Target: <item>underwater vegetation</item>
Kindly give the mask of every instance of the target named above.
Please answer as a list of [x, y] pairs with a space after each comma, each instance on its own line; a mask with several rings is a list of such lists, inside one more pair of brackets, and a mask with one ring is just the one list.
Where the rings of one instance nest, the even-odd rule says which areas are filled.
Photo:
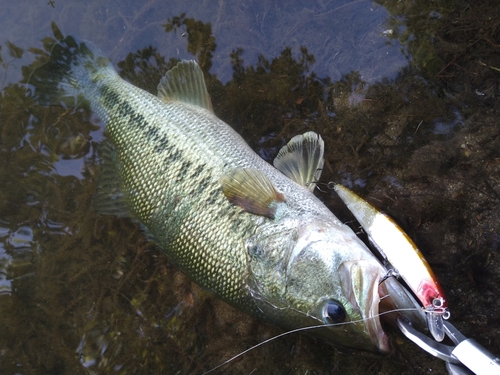
[[[392, 13], [387, 27], [404, 46], [410, 63], [396, 79], [367, 84], [356, 70], [342, 76], [340, 80], [318, 76], [311, 67], [316, 59], [305, 46], [297, 50], [285, 47], [274, 56], [260, 56], [255, 64], [245, 63], [245, 46], [236, 46], [230, 57], [232, 78], [224, 83], [210, 72], [217, 47], [210, 25], [182, 14], [164, 22], [165, 32], [187, 34], [188, 52], [201, 63], [216, 115], [231, 125], [269, 162], [290, 137], [311, 130], [321, 134], [326, 143], [325, 166], [317, 195], [345, 222], [353, 219], [326, 183], [342, 182], [394, 217], [414, 239], [432, 266], [449, 297], [454, 325], [494, 352], [500, 347], [499, 295], [500, 275], [500, 175], [499, 76], [500, 16], [498, 6], [484, 2], [436, 2], [379, 1]], [[132, 221], [97, 215], [92, 206], [98, 172], [96, 146], [102, 139], [102, 131], [87, 107], [47, 106], [43, 98], [35, 96], [26, 81], [46, 61], [53, 43], [62, 35], [55, 23], [52, 35], [43, 36], [43, 48], [26, 51], [9, 42], [0, 47], [0, 62], [3, 70], [29, 52], [37, 57], [22, 69], [22, 82], [2, 84], [0, 107], [0, 372], [7, 374], [84, 373], [203, 373], [243, 350], [283, 331], [248, 317], [212, 297], [175, 269]], [[396, 331], [390, 333], [394, 352], [387, 357], [357, 352], [345, 352], [298, 333], [267, 344], [218, 371], [229, 373], [332, 373], [414, 374], [433, 369], [433, 374], [446, 373], [441, 363], [419, 352]], [[153, 93], [162, 74], [178, 61], [148, 45], [116, 63], [121, 77]]]

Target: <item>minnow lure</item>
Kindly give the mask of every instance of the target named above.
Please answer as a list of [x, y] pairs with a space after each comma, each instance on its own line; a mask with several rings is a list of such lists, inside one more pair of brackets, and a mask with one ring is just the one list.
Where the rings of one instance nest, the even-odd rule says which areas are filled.
[[447, 301], [434, 273], [421, 252], [405, 232], [387, 215], [379, 211], [373, 206], [350, 190], [338, 183], [333, 187], [339, 196], [356, 218], [369, 237], [371, 242], [391, 268], [387, 276], [396, 275], [403, 279], [422, 304], [426, 313], [429, 330], [434, 338], [438, 341], [442, 341], [445, 336], [443, 324], [443, 319], [448, 319], [450, 315], [448, 310]]

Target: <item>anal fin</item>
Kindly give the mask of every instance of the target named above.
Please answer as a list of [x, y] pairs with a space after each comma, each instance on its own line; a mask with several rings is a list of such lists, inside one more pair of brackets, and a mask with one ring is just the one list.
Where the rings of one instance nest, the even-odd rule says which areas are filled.
[[116, 158], [116, 151], [113, 144], [110, 140], [106, 139], [98, 146], [98, 152], [100, 161], [97, 184], [97, 191], [93, 201], [94, 208], [99, 214], [106, 215], [112, 215], [120, 217], [130, 217], [131, 215], [125, 200], [125, 197], [120, 188], [120, 181], [118, 172], [119, 168]]

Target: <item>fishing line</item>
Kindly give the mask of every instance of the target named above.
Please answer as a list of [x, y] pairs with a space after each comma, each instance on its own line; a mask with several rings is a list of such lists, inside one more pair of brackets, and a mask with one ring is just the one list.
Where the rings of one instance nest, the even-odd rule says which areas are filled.
[[417, 308], [406, 308], [402, 309], [396, 309], [383, 312], [371, 317], [365, 319], [361, 319], [348, 322], [325, 324], [298, 328], [290, 331], [285, 332], [265, 340], [245, 350], [234, 356], [208, 371], [203, 373], [202, 375], [208, 374], [218, 369], [232, 361], [257, 348], [276, 339], [280, 338], [293, 333], [305, 331], [318, 328], [331, 327], [359, 323], [382, 316], [388, 314], [396, 312], [405, 311], [417, 311]]

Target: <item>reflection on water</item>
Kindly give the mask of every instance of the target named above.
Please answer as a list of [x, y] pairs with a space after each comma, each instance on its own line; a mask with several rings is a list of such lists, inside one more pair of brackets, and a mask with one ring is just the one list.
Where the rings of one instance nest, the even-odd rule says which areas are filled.
[[6, 251], [4, 245], [5, 240], [9, 233], [9, 228], [0, 228], [0, 237], [2, 241], [0, 244], [0, 295], [5, 294], [10, 294], [11, 290], [11, 280], [7, 276], [7, 270], [10, 265], [12, 258]]
[[[500, 347], [500, 327], [498, 323], [500, 272], [498, 200], [500, 187], [499, 58], [496, 49], [500, 44], [498, 7], [443, 1], [430, 4], [394, 0], [375, 3], [367, 1], [238, 3], [202, 1], [194, 5], [171, 1], [167, 10], [154, 2], [139, 6], [108, 2], [5, 5], [1, 43], [0, 158], [0, 372], [7, 374], [72, 373], [202, 373], [255, 344], [281, 332], [232, 309], [206, 293], [176, 270], [130, 220], [98, 216], [91, 207], [98, 172], [96, 147], [103, 137], [99, 121], [83, 105], [77, 109], [46, 105], [25, 81], [46, 59], [59, 29], [96, 42], [117, 66], [122, 77], [153, 93], [162, 74], [179, 59], [196, 56], [204, 70], [216, 114], [235, 128], [268, 162], [292, 136], [312, 129], [322, 135], [326, 143], [326, 162], [318, 196], [345, 221], [353, 220], [328, 187], [327, 181], [341, 182], [371, 200], [377, 206], [394, 216], [418, 243], [449, 294], [453, 323], [493, 351]], [[387, 357], [341, 351], [298, 334], [269, 343], [220, 370], [227, 373], [376, 373], [381, 374], [446, 373], [442, 364], [417, 351], [396, 332], [390, 331], [394, 353]]]
[[454, 109], [452, 113], [454, 117], [453, 117], [447, 121], [443, 121], [439, 118], [435, 120], [432, 130], [434, 134], [447, 135], [452, 135], [453, 133], [459, 125], [463, 125], [463, 119], [461, 114], [458, 110]]

